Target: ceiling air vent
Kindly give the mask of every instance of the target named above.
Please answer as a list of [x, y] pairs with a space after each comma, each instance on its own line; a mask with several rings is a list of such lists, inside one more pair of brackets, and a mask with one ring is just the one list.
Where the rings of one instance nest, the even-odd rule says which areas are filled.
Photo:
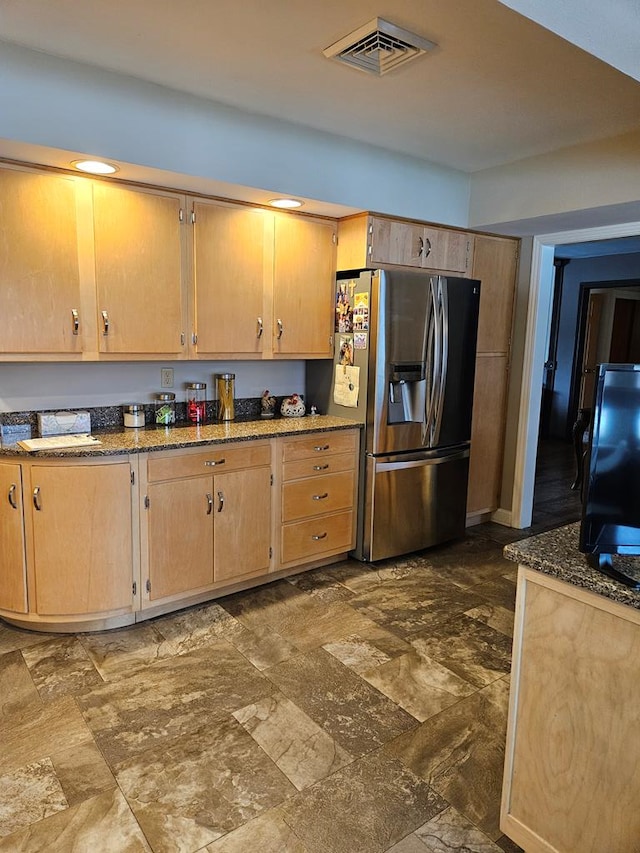
[[381, 18], [374, 19], [322, 51], [325, 56], [347, 64], [374, 75], [381, 76], [435, 48], [436, 44]]

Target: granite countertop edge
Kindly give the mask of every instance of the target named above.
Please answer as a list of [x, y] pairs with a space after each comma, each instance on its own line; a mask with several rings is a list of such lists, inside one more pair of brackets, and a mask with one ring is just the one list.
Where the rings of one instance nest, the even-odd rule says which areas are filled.
[[[624, 585], [588, 565], [585, 555], [578, 550], [580, 523], [576, 522], [507, 545], [504, 549], [504, 556], [513, 561], [542, 573], [556, 578], [569, 584], [603, 596], [621, 604], [640, 610], [640, 592]], [[616, 559], [615, 565], [627, 573], [637, 576], [640, 571], [640, 558], [621, 557]]]
[[196, 426], [179, 425], [175, 427], [159, 428], [128, 428], [94, 431], [93, 435], [102, 443], [96, 447], [87, 446], [30, 451], [15, 445], [0, 448], [0, 457], [11, 457], [19, 459], [102, 457], [158, 451], [273, 438], [361, 428], [363, 424], [348, 419], [326, 415], [317, 415], [298, 418], [257, 419], [237, 422], [233, 421]]

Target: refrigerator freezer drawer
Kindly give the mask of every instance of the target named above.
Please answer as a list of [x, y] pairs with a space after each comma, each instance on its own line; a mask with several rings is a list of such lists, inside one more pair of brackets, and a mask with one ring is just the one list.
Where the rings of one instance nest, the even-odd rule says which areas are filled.
[[367, 456], [366, 489], [362, 551], [364, 559], [375, 561], [429, 547], [463, 535], [465, 530], [468, 469], [468, 449], [453, 454], [402, 461], [387, 462]]

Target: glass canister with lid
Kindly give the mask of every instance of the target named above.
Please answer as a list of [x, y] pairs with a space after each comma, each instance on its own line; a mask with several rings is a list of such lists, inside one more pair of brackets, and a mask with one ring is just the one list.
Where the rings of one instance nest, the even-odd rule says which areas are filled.
[[155, 395], [154, 405], [155, 417], [155, 424], [158, 426], [170, 426], [176, 423], [176, 414], [175, 393], [171, 392], [160, 392]]
[[205, 423], [206, 419], [206, 391], [207, 387], [206, 383], [200, 382], [193, 382], [186, 385], [186, 405], [187, 419], [190, 423], [199, 424]]

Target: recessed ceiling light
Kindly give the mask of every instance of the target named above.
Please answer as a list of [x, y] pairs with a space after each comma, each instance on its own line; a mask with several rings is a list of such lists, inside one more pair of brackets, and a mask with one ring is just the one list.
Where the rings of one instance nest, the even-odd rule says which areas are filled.
[[278, 199], [273, 199], [268, 202], [269, 205], [275, 207], [285, 209], [291, 209], [301, 207], [304, 203], [296, 199], [286, 198], [276, 198]]
[[112, 174], [118, 171], [118, 167], [112, 164], [106, 162], [94, 160], [77, 160], [72, 162], [72, 165], [78, 170], [92, 174], [101, 175], [105, 175]]

